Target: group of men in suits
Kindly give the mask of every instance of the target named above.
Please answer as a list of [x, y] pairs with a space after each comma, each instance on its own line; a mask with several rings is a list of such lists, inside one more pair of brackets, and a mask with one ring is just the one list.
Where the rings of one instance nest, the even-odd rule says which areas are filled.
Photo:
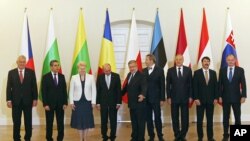
[[[127, 94], [132, 128], [131, 141], [145, 141], [145, 126], [146, 124], [149, 137], [149, 141], [153, 141], [155, 137], [154, 128], [155, 127], [159, 141], [164, 141], [162, 130], [161, 109], [165, 100], [165, 91], [167, 94], [167, 103], [171, 105], [171, 111], [172, 123], [175, 139], [175, 141], [185, 141], [189, 126], [189, 105], [194, 101], [197, 106], [197, 125], [198, 141], [202, 141], [203, 137], [203, 132], [202, 125], [205, 111], [207, 120], [207, 137], [209, 141], [214, 141], [213, 134], [213, 122], [214, 104], [221, 103], [223, 107], [223, 122], [224, 132], [223, 141], [227, 141], [229, 138], [228, 128], [229, 130], [229, 124], [230, 110], [232, 106], [235, 118], [235, 124], [241, 125], [241, 104], [245, 102], [246, 96], [246, 84], [245, 80], [244, 69], [236, 66], [236, 59], [234, 55], [228, 55], [227, 58], [228, 67], [220, 69], [219, 81], [217, 81], [216, 72], [209, 68], [210, 62], [210, 57], [203, 57], [201, 61], [202, 67], [194, 72], [194, 76], [192, 78], [192, 70], [188, 67], [183, 65], [184, 59], [182, 55], [176, 55], [175, 60], [175, 66], [168, 69], [165, 85], [164, 69], [156, 65], [156, 60], [153, 54], [147, 54], [145, 62], [146, 68], [139, 72], [136, 60], [132, 60], [128, 62], [129, 72], [126, 78], [126, 85], [121, 89], [121, 82], [119, 74], [112, 72], [110, 63], [103, 66], [103, 74], [97, 76], [97, 107], [100, 111], [101, 119], [101, 133], [104, 141], [110, 140], [114, 141], [116, 137], [117, 121], [117, 112], [121, 104], [121, 100], [123, 95]], [[17, 60], [17, 68], [9, 71], [7, 85], [7, 106], [12, 109], [12, 116], [14, 125], [13, 132], [13, 137], [14, 141], [20, 141], [20, 129], [22, 112], [24, 113], [25, 129], [26, 133], [24, 139], [29, 141], [32, 134], [32, 107], [37, 106], [37, 89], [35, 73], [31, 69], [25, 68], [26, 60], [25, 56], [19, 56]], [[46, 140], [53, 141], [52, 132], [54, 113], [56, 114], [58, 133], [57, 140], [62, 141], [64, 134], [64, 111], [68, 105], [67, 98], [66, 82], [64, 75], [59, 73], [60, 65], [57, 60], [51, 60], [50, 65], [51, 71], [42, 77], [42, 96], [46, 117]], [[110, 122], [110, 136], [107, 135], [108, 127], [108, 119]], [[181, 118], [181, 127], [179, 120], [179, 114]]]

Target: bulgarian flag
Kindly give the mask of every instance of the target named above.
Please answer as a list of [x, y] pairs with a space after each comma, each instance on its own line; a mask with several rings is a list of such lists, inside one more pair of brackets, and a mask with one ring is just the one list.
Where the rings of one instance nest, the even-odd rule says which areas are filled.
[[27, 61], [26, 66], [28, 68], [34, 71], [35, 71], [35, 69], [33, 57], [31, 41], [29, 29], [29, 25], [28, 20], [26, 9], [25, 10], [23, 23], [22, 36], [21, 46], [20, 55], [24, 55], [25, 56]]
[[99, 63], [98, 68], [98, 74], [102, 74], [103, 72], [103, 66], [105, 63], [109, 63], [111, 66], [111, 68], [112, 72], [116, 72], [116, 64], [115, 60], [114, 49], [112, 41], [111, 27], [110, 26], [109, 13], [107, 9], [106, 14], [106, 19], [104, 28], [104, 32], [102, 41], [102, 45], [100, 53]]
[[71, 76], [77, 74], [78, 72], [77, 66], [78, 62], [82, 61], [86, 63], [86, 72], [90, 74], [92, 73], [91, 70], [89, 54], [88, 49], [87, 43], [85, 30], [84, 27], [84, 20], [82, 12], [82, 9], [81, 9], [79, 17], [78, 28], [76, 38], [75, 49], [73, 57], [73, 64], [71, 72]]
[[[54, 24], [53, 17], [53, 13], [52, 9], [51, 9], [49, 21], [48, 32], [47, 39], [47, 43], [45, 51], [44, 62], [43, 60], [42, 76], [49, 72], [50, 72], [50, 61], [53, 60], [58, 60], [60, 63], [60, 58], [58, 48], [57, 39], [55, 35]], [[41, 86], [39, 96], [40, 100], [42, 99]], [[62, 73], [62, 71], [60, 67], [59, 73]]]

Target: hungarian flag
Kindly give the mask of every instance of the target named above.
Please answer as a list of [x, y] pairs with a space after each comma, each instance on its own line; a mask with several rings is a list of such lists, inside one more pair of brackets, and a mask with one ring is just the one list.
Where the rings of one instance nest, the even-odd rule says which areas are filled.
[[158, 10], [156, 16], [155, 21], [153, 35], [151, 48], [150, 53], [152, 53], [156, 58], [156, 65], [164, 69], [165, 70], [167, 70], [167, 64], [166, 66], [167, 59], [163, 38], [161, 30], [161, 28], [160, 24]]
[[231, 21], [230, 12], [228, 8], [227, 13], [227, 15], [226, 26], [224, 40], [225, 44], [224, 42], [224, 47], [222, 55], [221, 66], [221, 68], [227, 67], [226, 57], [230, 54], [233, 54], [236, 58], [237, 59], [236, 66], [240, 65], [238, 63], [238, 62], [236, 50], [236, 47], [234, 41], [234, 37], [232, 25]]
[[202, 64], [201, 66], [201, 61], [203, 57], [208, 56], [210, 59], [210, 68], [213, 69], [214, 69], [213, 60], [211, 48], [210, 39], [209, 37], [207, 24], [206, 17], [205, 9], [203, 7], [203, 18], [201, 31], [200, 44], [199, 48], [198, 61], [198, 67], [201, 68]]
[[91, 70], [89, 54], [88, 49], [86, 35], [84, 25], [84, 20], [82, 12], [82, 9], [80, 12], [78, 26], [76, 38], [75, 48], [73, 58], [73, 64], [71, 72], [71, 76], [77, 74], [78, 72], [77, 66], [78, 62], [82, 61], [86, 63], [86, 72], [90, 74], [92, 73]]
[[107, 9], [106, 14], [106, 19], [104, 28], [104, 32], [102, 41], [102, 45], [100, 53], [99, 63], [98, 68], [98, 74], [104, 73], [103, 72], [103, 65], [107, 63], [108, 63], [112, 66], [111, 67], [112, 72], [116, 72], [116, 64], [115, 60], [114, 49], [112, 41], [112, 37], [110, 24], [109, 13]]
[[22, 39], [21, 43], [22, 42], [21, 46], [20, 55], [24, 55], [26, 57], [27, 61], [26, 67], [35, 71], [34, 61], [33, 57], [32, 48], [30, 34], [29, 30], [29, 26], [27, 14], [26, 10], [25, 9], [23, 24], [22, 35]]
[[[132, 18], [130, 29], [130, 33], [129, 37], [127, 53], [126, 54], [126, 58], [125, 67], [124, 76], [126, 77], [129, 72], [128, 66], [127, 66], [129, 61], [132, 60], [136, 60], [137, 62], [138, 70], [141, 71], [142, 71], [142, 67], [141, 54], [139, 49], [138, 40], [137, 28], [135, 16], [135, 12], [133, 9]], [[128, 101], [127, 94], [125, 94], [122, 98], [123, 102], [127, 103]], [[125, 86], [128, 80], [125, 79], [123, 84], [123, 88]]]
[[[189, 50], [187, 44], [186, 34], [185, 29], [184, 21], [183, 12], [181, 8], [180, 24], [179, 27], [178, 41], [177, 42], [176, 55], [183, 55], [184, 59], [183, 65], [191, 67], [191, 64]], [[189, 108], [191, 108], [193, 104], [193, 100], [190, 104], [189, 102]]]
[[[59, 54], [58, 47], [57, 39], [55, 35], [54, 23], [53, 16], [53, 12], [51, 9], [50, 15], [48, 29], [47, 38], [47, 42], [45, 52], [43, 64], [42, 71], [42, 76], [49, 72], [50, 72], [50, 61], [53, 60], [58, 60], [60, 63], [60, 58]], [[41, 90], [42, 84], [40, 87], [40, 91], [39, 96], [40, 100], [42, 100], [42, 95]], [[62, 73], [62, 71], [60, 68], [59, 73]]]

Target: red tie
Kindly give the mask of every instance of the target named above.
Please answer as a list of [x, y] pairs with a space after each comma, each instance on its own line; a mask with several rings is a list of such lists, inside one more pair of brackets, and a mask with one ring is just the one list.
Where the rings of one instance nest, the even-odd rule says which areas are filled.
[[20, 82], [23, 83], [23, 79], [25, 79], [23, 77], [22, 70], [20, 70], [19, 73]]

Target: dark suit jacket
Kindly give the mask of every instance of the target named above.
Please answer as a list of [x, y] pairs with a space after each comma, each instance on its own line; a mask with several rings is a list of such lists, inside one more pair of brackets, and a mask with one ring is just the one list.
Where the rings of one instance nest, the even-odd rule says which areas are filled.
[[210, 103], [208, 104], [213, 104], [214, 100], [217, 99], [218, 99], [218, 83], [216, 73], [214, 70], [209, 69], [209, 80], [207, 85], [206, 83], [205, 76], [203, 70], [204, 69], [199, 69], [194, 72], [193, 82], [194, 98], [194, 99], [198, 99], [203, 104]]
[[163, 69], [157, 66], [155, 66], [153, 70], [149, 76], [148, 69], [148, 68], [143, 69], [143, 72], [146, 77], [147, 83], [147, 101], [151, 103], [159, 103], [161, 101], [165, 101], [165, 80], [164, 73]]
[[218, 96], [222, 97], [223, 101], [223, 103], [240, 103], [241, 96], [242, 97], [247, 97], [246, 94], [246, 84], [244, 72], [244, 69], [240, 67], [235, 66], [234, 72], [232, 80], [232, 82], [229, 82], [227, 75], [227, 67], [220, 69], [219, 80], [219, 89], [220, 95]]
[[[143, 102], [138, 102], [138, 96], [141, 94], [145, 96], [147, 99], [146, 92], [147, 87], [146, 83], [146, 79], [142, 72], [137, 71], [134, 76], [130, 81], [130, 83], [127, 83], [122, 90], [122, 95], [124, 95], [127, 91], [128, 95], [128, 107], [132, 109], [137, 107], [137, 104], [144, 103], [145, 103], [145, 99]], [[126, 80], [129, 80], [131, 73], [128, 73]]]
[[189, 98], [192, 98], [192, 72], [190, 68], [185, 66], [183, 66], [183, 73], [181, 78], [178, 78], [177, 74], [176, 67], [169, 68], [168, 71], [166, 80], [167, 82], [167, 90], [166, 88], [167, 94], [167, 98], [171, 98], [172, 103], [187, 103], [189, 102]]
[[111, 77], [110, 88], [108, 89], [105, 78], [105, 74], [98, 75], [97, 80], [97, 101], [96, 99], [97, 104], [105, 105], [110, 106], [116, 106], [116, 104], [121, 104], [121, 98], [122, 100], [121, 93], [121, 82], [119, 74], [111, 72]]
[[16, 106], [18, 106], [22, 99], [23, 104], [29, 106], [31, 106], [33, 102], [33, 100], [37, 100], [38, 95], [37, 88], [36, 77], [34, 71], [30, 69], [26, 68], [25, 67], [23, 83], [20, 82], [18, 69], [16, 68], [17, 69], [10, 70], [8, 74], [7, 86], [6, 91], [7, 97], [6, 95], [6, 100], [8, 101], [12, 101], [12, 104]]
[[42, 93], [43, 106], [48, 106], [54, 108], [52, 107], [66, 105], [68, 104], [67, 99], [67, 90], [65, 78], [63, 74], [58, 73], [58, 85], [56, 86], [54, 82], [53, 77], [51, 72], [49, 72], [43, 76], [42, 79], [41, 91]]

